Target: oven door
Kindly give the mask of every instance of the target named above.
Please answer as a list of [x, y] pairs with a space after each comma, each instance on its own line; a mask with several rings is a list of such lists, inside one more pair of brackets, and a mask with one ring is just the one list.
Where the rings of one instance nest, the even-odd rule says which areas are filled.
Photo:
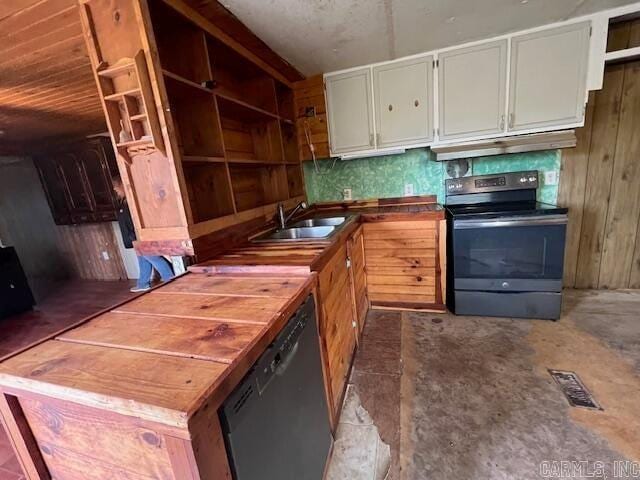
[[540, 215], [538, 216], [508, 216], [497, 218], [453, 219], [454, 288], [458, 290], [560, 292], [562, 287], [562, 279], [567, 215]]

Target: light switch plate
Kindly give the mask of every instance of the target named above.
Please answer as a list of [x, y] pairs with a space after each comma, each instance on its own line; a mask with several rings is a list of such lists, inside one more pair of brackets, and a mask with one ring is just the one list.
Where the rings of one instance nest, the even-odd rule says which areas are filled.
[[352, 200], [352, 189], [350, 188], [344, 188], [343, 191], [343, 200]]
[[410, 184], [408, 183], [404, 185], [404, 196], [413, 196], [414, 194], [414, 188], [413, 184]]
[[545, 171], [544, 174], [544, 184], [547, 185], [557, 185], [558, 183], [558, 171], [556, 170], [551, 170], [549, 171]]

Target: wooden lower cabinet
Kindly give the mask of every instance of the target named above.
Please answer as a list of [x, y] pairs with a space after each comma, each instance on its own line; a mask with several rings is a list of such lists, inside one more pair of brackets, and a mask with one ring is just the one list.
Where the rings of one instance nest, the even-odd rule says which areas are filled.
[[367, 291], [372, 306], [395, 308], [409, 308], [444, 311], [444, 269], [440, 259], [444, 259], [444, 237], [447, 233], [442, 220], [419, 220], [417, 221], [388, 221], [364, 223], [363, 228]]
[[347, 241], [347, 252], [350, 263], [349, 272], [353, 302], [353, 315], [357, 322], [358, 330], [358, 337], [362, 334], [369, 306], [369, 302], [367, 292], [367, 283], [365, 267], [364, 237], [363, 232], [363, 228], [361, 225]]
[[338, 416], [356, 343], [356, 324], [353, 314], [353, 305], [351, 285], [347, 261], [347, 244], [346, 241], [319, 272], [319, 288], [318, 293], [321, 306], [321, 313], [319, 329], [326, 365], [325, 371], [327, 375], [330, 402], [333, 416], [332, 423], [335, 427], [335, 420]]

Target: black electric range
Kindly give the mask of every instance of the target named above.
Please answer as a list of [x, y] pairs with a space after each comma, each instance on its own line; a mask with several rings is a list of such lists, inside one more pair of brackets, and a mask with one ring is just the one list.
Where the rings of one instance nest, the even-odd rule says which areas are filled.
[[509, 317], [555, 319], [560, 317], [562, 282], [567, 216], [567, 209], [536, 201], [538, 171], [520, 172], [450, 179], [445, 182], [448, 240], [447, 305], [455, 314]]

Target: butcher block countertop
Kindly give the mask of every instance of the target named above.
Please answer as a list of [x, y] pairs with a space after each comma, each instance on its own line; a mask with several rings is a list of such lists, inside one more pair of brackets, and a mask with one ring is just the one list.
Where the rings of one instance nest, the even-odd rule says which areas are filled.
[[321, 203], [313, 205], [311, 209], [289, 223], [293, 223], [297, 220], [313, 217], [327, 217], [347, 215], [349, 217], [336, 234], [324, 240], [254, 243], [250, 240], [211, 259], [190, 267], [190, 271], [199, 273], [230, 272], [277, 272], [281, 274], [302, 274], [320, 270], [333, 254], [358, 227], [362, 222], [441, 220], [445, 218], [444, 208], [436, 202], [436, 196], [419, 196], [371, 200]]
[[311, 292], [316, 282], [316, 274], [278, 276], [263, 274], [198, 274], [188, 273], [151, 291], [77, 324], [24, 351], [6, 359], [0, 365], [0, 385], [5, 392], [20, 391], [81, 404], [179, 428], [186, 428], [189, 420], [205, 403], [216, 408], [228, 395]]

